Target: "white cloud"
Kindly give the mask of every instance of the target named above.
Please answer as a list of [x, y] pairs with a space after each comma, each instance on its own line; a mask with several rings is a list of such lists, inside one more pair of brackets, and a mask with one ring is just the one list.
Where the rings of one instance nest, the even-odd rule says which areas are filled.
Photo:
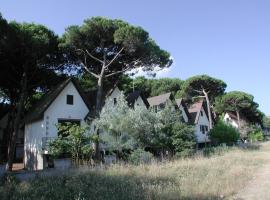
[[[160, 69], [159, 67], [155, 67], [153, 71], [154, 74], [155, 72], [155, 78], [161, 78], [168, 77], [170, 75], [172, 68], [175, 64], [175, 62], [172, 63], [174, 64], [168, 68], [166, 68]], [[151, 77], [151, 73], [153, 72], [146, 72], [141, 69], [143, 68], [138, 68], [140, 69], [136, 69], [132, 70], [126, 74], [132, 75], [135, 74], [134, 77], [143, 76], [147, 77]], [[170, 59], [172, 59], [174, 61], [174, 59], [171, 55]]]

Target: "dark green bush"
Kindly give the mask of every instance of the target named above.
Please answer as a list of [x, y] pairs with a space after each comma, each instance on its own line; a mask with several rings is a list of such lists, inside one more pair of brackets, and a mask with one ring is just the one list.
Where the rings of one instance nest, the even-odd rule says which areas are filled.
[[240, 138], [240, 134], [238, 130], [230, 125], [222, 121], [218, 121], [218, 122], [210, 132], [209, 135], [212, 142], [217, 145], [224, 143], [228, 145], [232, 145], [236, 143], [239, 139]]
[[184, 123], [179, 123], [181, 122], [177, 123], [174, 123], [172, 127], [172, 142], [175, 152], [176, 152], [176, 156], [181, 157], [186, 157], [190, 156], [194, 153], [195, 149], [196, 139], [194, 133], [194, 127], [192, 126], [190, 126]]
[[137, 149], [135, 150], [134, 150], [131, 154], [129, 158], [129, 161], [133, 164], [137, 165], [141, 164], [145, 164], [150, 163], [153, 158], [153, 155], [149, 152], [147, 152], [141, 149]]
[[258, 129], [256, 130], [255, 130], [249, 133], [248, 136], [249, 141], [253, 142], [262, 141], [264, 140], [264, 135], [262, 131]]

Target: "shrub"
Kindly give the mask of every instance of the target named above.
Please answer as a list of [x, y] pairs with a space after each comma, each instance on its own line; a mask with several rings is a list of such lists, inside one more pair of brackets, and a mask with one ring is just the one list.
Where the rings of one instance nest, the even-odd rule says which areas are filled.
[[228, 145], [232, 145], [236, 143], [240, 137], [240, 134], [237, 129], [236, 129], [230, 125], [222, 121], [218, 121], [218, 122], [210, 132], [209, 134], [210, 138], [214, 144], [220, 144], [224, 143]]
[[264, 135], [262, 131], [258, 129], [254, 131], [252, 131], [252, 132], [248, 134], [248, 137], [249, 141], [253, 142], [262, 141], [264, 140]]
[[68, 123], [67, 124], [59, 126], [59, 130], [62, 134], [57, 138], [53, 141], [49, 143], [49, 154], [56, 158], [61, 156], [67, 154], [72, 156], [72, 159], [75, 165], [79, 165], [81, 160], [84, 160], [89, 161], [91, 158], [94, 152], [93, 153], [92, 143], [93, 139], [91, 134], [87, 131], [87, 128], [83, 128], [77, 125], [76, 125]]
[[67, 138], [64, 138], [60, 136], [61, 137], [59, 137], [54, 140], [50, 142], [49, 143], [49, 151], [50, 155], [54, 158], [59, 158], [63, 156], [64, 154], [68, 154], [70, 152], [69, 149], [69, 144]]
[[208, 147], [203, 149], [203, 154], [204, 156], [209, 157], [213, 155], [222, 155], [230, 150], [228, 149], [232, 147], [229, 147], [225, 145], [222, 146], [214, 147]]
[[184, 157], [191, 156], [194, 152], [196, 141], [194, 133], [194, 128], [191, 126], [185, 124], [185, 123], [177, 122], [179, 123], [174, 123], [172, 129], [172, 143], [177, 156]]
[[153, 158], [153, 155], [149, 152], [147, 152], [142, 149], [137, 149], [135, 150], [134, 150], [131, 154], [129, 158], [129, 161], [133, 164], [137, 165], [141, 164], [145, 164], [150, 163]]

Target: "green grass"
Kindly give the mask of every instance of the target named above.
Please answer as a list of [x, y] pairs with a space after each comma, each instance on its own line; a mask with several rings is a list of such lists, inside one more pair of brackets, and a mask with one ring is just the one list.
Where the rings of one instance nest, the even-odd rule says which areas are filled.
[[166, 199], [197, 200], [218, 199], [222, 197], [227, 197], [232, 195], [244, 186], [247, 181], [251, 179], [254, 172], [266, 161], [266, 157], [269, 156], [269, 143], [266, 146], [258, 150], [240, 150], [236, 149], [230, 150], [221, 155], [214, 155], [207, 158], [203, 157], [199, 157], [191, 159], [183, 159], [161, 164], [155, 164], [140, 166], [115, 165], [104, 171], [86, 171], [64, 176], [51, 178], [38, 179], [27, 182], [19, 182], [13, 179], [9, 181], [3, 182], [0, 186], [0, 200], [13, 199], [33, 200], [40, 199], [72, 200], [105, 199], [111, 200], [154, 199]]

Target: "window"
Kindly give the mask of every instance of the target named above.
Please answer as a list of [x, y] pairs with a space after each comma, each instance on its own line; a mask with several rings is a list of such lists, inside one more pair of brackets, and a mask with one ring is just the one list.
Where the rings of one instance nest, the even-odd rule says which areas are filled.
[[66, 103], [69, 105], [73, 105], [74, 102], [73, 95], [67, 95], [66, 99]]
[[209, 131], [208, 126], [202, 125], [200, 125], [200, 133], [201, 131], [203, 135], [204, 134]]
[[115, 97], [114, 99], [114, 105], [118, 104], [117, 103], [117, 99]]
[[200, 125], [200, 130], [204, 135], [205, 133], [205, 129], [204, 125]]

